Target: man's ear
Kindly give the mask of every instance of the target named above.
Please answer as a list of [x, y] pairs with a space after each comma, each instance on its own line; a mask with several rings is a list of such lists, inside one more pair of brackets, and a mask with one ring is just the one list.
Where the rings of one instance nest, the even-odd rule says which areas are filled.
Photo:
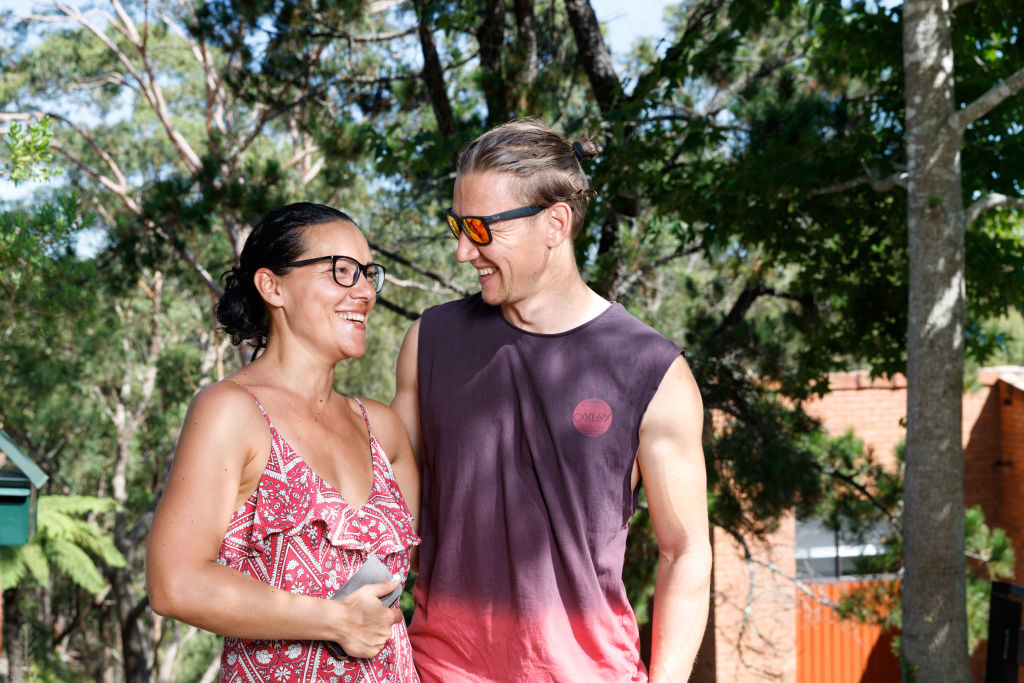
[[547, 246], [553, 249], [568, 239], [571, 240], [572, 224], [572, 210], [566, 202], [557, 202], [545, 210], [544, 215], [547, 221], [546, 228]]
[[260, 295], [269, 306], [276, 307], [283, 305], [283, 301], [282, 296], [279, 277], [267, 268], [259, 268], [254, 275], [254, 284]]

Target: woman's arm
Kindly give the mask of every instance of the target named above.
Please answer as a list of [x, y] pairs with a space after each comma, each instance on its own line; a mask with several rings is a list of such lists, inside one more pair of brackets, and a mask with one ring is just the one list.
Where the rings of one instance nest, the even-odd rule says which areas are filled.
[[156, 511], [147, 550], [147, 587], [152, 608], [158, 613], [222, 635], [263, 639], [318, 639], [338, 641], [352, 657], [374, 657], [391, 636], [391, 626], [401, 618], [400, 611], [387, 608], [375, 597], [386, 594], [395, 587], [394, 581], [363, 587], [341, 602], [296, 595], [273, 587], [215, 562], [232, 513], [255, 487], [270, 449], [269, 429], [251, 397], [239, 386], [225, 382], [204, 389], [192, 401], [179, 438], [168, 484]]

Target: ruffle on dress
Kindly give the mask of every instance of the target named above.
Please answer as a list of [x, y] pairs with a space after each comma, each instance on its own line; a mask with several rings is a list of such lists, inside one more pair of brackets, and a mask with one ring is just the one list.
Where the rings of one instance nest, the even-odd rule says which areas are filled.
[[412, 527], [412, 516], [401, 494], [389, 462], [376, 437], [370, 437], [373, 478], [370, 496], [359, 510], [351, 508], [336, 488], [311, 469], [272, 427], [272, 449], [267, 465], [256, 490], [237, 512], [233, 519], [250, 519], [240, 534], [227, 534], [236, 542], [222, 546], [221, 559], [230, 566], [254, 551], [272, 552], [271, 538], [275, 533], [290, 536], [308, 533], [314, 546], [326, 541], [339, 548], [384, 556], [409, 550], [421, 542]]

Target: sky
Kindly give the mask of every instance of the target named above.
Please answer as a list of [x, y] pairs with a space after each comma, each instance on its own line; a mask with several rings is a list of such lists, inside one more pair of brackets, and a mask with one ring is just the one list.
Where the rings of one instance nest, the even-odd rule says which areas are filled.
[[664, 8], [671, 3], [666, 0], [590, 0], [599, 21], [607, 26], [606, 36], [613, 55], [617, 56], [625, 54], [638, 37], [659, 37], [665, 35], [665, 25], [663, 21]]

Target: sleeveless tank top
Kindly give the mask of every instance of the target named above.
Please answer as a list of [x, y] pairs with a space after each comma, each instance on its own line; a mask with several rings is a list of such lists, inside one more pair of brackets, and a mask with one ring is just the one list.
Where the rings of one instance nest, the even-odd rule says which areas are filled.
[[542, 335], [524, 331], [508, 323], [497, 309], [475, 295], [427, 310], [419, 321], [418, 382], [423, 451], [423, 481], [419, 573], [414, 590], [416, 608], [409, 633], [421, 679], [451, 683], [490, 681], [646, 681], [646, 671], [640, 659], [638, 629], [622, 580], [626, 535], [638, 494], [630, 487], [642, 418], [670, 365], [681, 353], [677, 346], [615, 304], [586, 324], [562, 334]]
[[[374, 436], [363, 403], [355, 397], [367, 426], [369, 455], [372, 462], [372, 486], [369, 498], [358, 510], [351, 508], [337, 489], [316, 474], [277, 431], [259, 400], [253, 396], [271, 431], [271, 452], [256, 490], [232, 515], [216, 561], [268, 584], [293, 593], [328, 599], [373, 553], [381, 559], [396, 580], [405, 581], [409, 571], [409, 550], [420, 542], [412, 527], [412, 516], [404, 500], [384, 449]], [[321, 641], [256, 640], [225, 637], [221, 661], [221, 682], [279, 681], [288, 683], [418, 681], [411, 657], [411, 650], [404, 620], [394, 625], [391, 638], [375, 659], [332, 658]]]

